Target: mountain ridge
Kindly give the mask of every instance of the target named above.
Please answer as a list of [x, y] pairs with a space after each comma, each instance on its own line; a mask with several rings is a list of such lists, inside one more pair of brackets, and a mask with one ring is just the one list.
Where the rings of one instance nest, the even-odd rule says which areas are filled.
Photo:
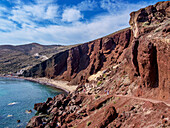
[[73, 46], [52, 45], [43, 45], [36, 43], [31, 43], [29, 44], [13, 46], [15, 45], [0, 45], [0, 74], [4, 74], [19, 72], [21, 69], [26, 68], [31, 68], [31, 66], [33, 66], [41, 62], [47, 58], [52, 57], [50, 56], [54, 55], [54, 54], [67, 49]]

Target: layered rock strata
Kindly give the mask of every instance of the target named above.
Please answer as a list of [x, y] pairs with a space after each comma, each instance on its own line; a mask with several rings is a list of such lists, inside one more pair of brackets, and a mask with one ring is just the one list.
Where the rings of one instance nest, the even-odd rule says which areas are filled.
[[42, 63], [35, 66], [30, 70], [27, 72], [25, 72], [25, 76], [34, 77], [46, 77], [50, 78], [70, 81], [70, 84], [78, 84], [87, 82], [88, 77], [93, 74], [94, 74], [112, 64], [116, 62], [123, 52], [123, 50], [127, 48], [129, 45], [131, 41], [132, 34], [131, 30], [129, 28], [125, 29], [110, 35], [90, 42], [77, 46], [65, 51], [55, 55], [51, 58], [47, 60]]

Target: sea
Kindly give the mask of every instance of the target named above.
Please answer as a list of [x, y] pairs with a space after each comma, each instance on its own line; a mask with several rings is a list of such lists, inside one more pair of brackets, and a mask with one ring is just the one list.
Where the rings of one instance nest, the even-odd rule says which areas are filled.
[[[64, 93], [66, 93], [64, 91], [57, 89], [53, 87], [48, 86], [33, 82], [21, 79], [11, 78], [6, 78], [0, 77], [0, 128], [22, 128], [26, 127], [27, 124], [31, 118], [32, 117], [36, 114], [36, 111], [34, 110], [33, 109], [35, 103], [45, 102], [46, 101], [48, 97], [53, 97], [59, 94]], [[32, 112], [30, 113], [27, 111], [31, 110]], [[18, 121], [16, 120], [20, 120], [20, 122]]]

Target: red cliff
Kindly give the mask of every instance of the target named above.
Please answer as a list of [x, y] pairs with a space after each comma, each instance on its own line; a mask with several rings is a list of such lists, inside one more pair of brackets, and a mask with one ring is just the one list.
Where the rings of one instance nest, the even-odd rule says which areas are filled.
[[132, 34], [131, 30], [128, 28], [126, 29], [125, 29], [105, 37], [74, 47], [68, 50], [55, 55], [53, 57], [46, 61], [38, 65], [37, 65], [27, 72], [26, 71], [25, 76], [42, 77], [46, 77], [56, 79], [60, 79], [70, 81], [70, 84], [78, 84], [82, 83], [87, 82], [87, 78], [91, 75], [98, 72], [99, 71], [106, 68], [107, 66], [117, 62], [118, 59], [126, 48], [128, 47], [131, 41]]
[[155, 98], [166, 99], [170, 98], [170, 89], [169, 85], [170, 73], [170, 68], [169, 63], [170, 57], [169, 52], [170, 35], [169, 33], [170, 29], [169, 24], [170, 12], [169, 1], [165, 2], [158, 2], [157, 4], [148, 6], [130, 14], [131, 17], [129, 22], [131, 27], [117, 32], [102, 38], [83, 44], [77, 46], [63, 52], [57, 54], [42, 63], [35, 66], [29, 71], [25, 72], [25, 76], [36, 77], [46, 77], [54, 79], [65, 80], [69, 81], [71, 85], [72, 84], [80, 84], [88, 82], [88, 77], [93, 74], [97, 73], [98, 71], [105, 70], [111, 65], [113, 65], [127, 61], [123, 66], [125, 71], [129, 74], [132, 83], [137, 79], [141, 82], [138, 82], [138, 89], [135, 94], [139, 96], [154, 96]]
[[[170, 52], [169, 48], [170, 44], [170, 1], [156, 3], [155, 4], [131, 13], [130, 23], [131, 27], [112, 34], [108, 36], [74, 47], [68, 50], [55, 55], [51, 58], [25, 72], [25, 76], [40, 77], [49, 77], [49, 78], [66, 80], [70, 81], [70, 84], [81, 84], [75, 92], [68, 94], [68, 96], [60, 95], [53, 98], [49, 98], [46, 102], [37, 104], [33, 107], [39, 112], [39, 115], [32, 118], [26, 128], [37, 127], [57, 127], [66, 128], [71, 127], [82, 128], [86, 127], [93, 128], [101, 128], [108, 127], [123, 128], [164, 127], [169, 127], [170, 125], [169, 118], [170, 120], [170, 83], [169, 85], [170, 77]], [[89, 76], [93, 77], [93, 79], [89, 79]]]

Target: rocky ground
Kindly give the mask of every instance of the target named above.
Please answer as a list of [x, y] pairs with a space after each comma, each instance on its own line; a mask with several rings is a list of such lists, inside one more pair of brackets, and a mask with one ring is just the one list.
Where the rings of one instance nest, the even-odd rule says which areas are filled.
[[94, 128], [106, 128], [104, 127], [113, 128], [125, 127], [130, 128], [139, 128], [146, 127], [150, 128], [161, 127], [159, 128], [166, 127], [170, 126], [169, 118], [170, 120], [170, 106], [168, 106], [162, 102], [158, 103], [154, 103], [149, 101], [138, 100], [131, 98], [127, 97], [115, 96], [111, 94], [107, 95], [108, 94], [102, 95], [91, 95], [84, 93], [73, 93], [68, 95], [67, 97], [63, 95], [59, 95], [53, 98], [48, 98], [45, 103], [39, 103], [34, 105], [34, 109], [38, 112], [36, 116], [31, 119], [27, 126], [28, 128], [33, 127], [42, 127], [49, 128], [58, 127], [65, 128], [70, 127], [83, 128], [87, 127]]
[[[117, 73], [119, 66], [112, 66], [113, 69], [108, 68], [102, 75], [94, 77], [93, 75], [94, 80], [84, 85], [80, 85], [75, 92], [71, 93], [66, 96], [62, 94], [57, 96], [53, 98], [48, 98], [46, 102], [40, 103], [34, 105], [34, 109], [37, 110], [37, 116], [33, 117], [30, 121], [27, 126], [28, 128], [33, 127], [44, 127], [48, 128], [49, 127], [53, 128], [54, 127], [60, 127], [65, 128], [70, 127], [83, 128], [87, 127], [94, 128], [104, 128], [106, 127], [111, 128], [120, 127], [125, 128], [123, 127], [131, 128], [146, 127], [150, 128], [161, 127], [169, 127], [170, 125], [169, 118], [170, 120], [170, 101], [153, 100], [153, 99], [137, 97], [133, 96], [132, 93], [135, 88], [135, 83], [130, 83], [130, 79], [128, 77], [126, 73], [122, 74], [122, 77], [117, 77]], [[116, 73], [113, 76], [112, 73]]]
[[27, 126], [28, 128], [35, 127], [40, 127], [50, 128], [57, 127], [65, 128], [69, 127], [76, 128], [116, 128], [155, 128], [170, 127], [170, 88], [169, 83], [170, 75], [170, 65], [169, 67], [170, 53], [169, 49], [170, 43], [170, 1], [156, 3], [155, 4], [131, 13], [130, 23], [131, 27], [97, 40], [74, 47], [64, 52], [57, 54], [50, 59], [34, 67], [30, 71], [25, 72], [25, 76], [40, 77], [47, 77], [57, 79], [68, 80], [71, 84], [75, 83], [79, 85], [76, 90], [66, 96], [61, 94], [53, 98], [48, 98], [46, 102], [35, 104], [34, 109], [37, 110], [37, 114], [30, 121]]

